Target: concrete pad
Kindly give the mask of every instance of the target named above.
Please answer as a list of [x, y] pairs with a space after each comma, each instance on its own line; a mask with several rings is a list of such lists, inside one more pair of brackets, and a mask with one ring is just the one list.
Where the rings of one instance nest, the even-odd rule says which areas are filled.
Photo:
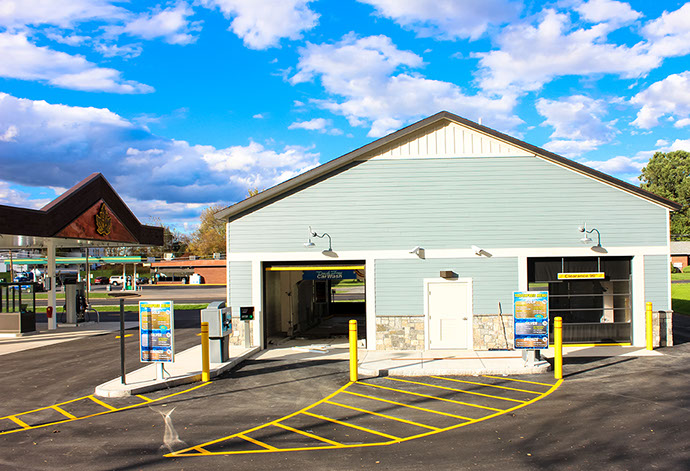
[[[569, 357], [615, 357], [619, 356], [628, 357], [663, 356], [664, 354], [659, 351], [653, 350], [648, 350], [644, 347], [622, 346], [599, 346], [589, 347], [563, 346], [563, 354], [564, 358]], [[547, 350], [542, 350], [542, 355], [548, 358], [554, 358], [554, 349], [550, 348]]]
[[384, 376], [388, 375], [403, 376], [454, 375], [482, 375], [486, 374], [497, 375], [538, 374], [547, 372], [550, 367], [549, 362], [539, 361], [531, 365], [526, 364], [520, 351], [484, 351], [480, 352], [451, 350], [439, 350], [437, 351], [360, 351], [358, 372], [363, 376]]
[[[201, 381], [202, 372], [201, 357], [201, 346], [198, 345], [175, 355], [175, 361], [171, 363], [164, 363], [164, 379], [157, 379], [156, 364], [150, 364], [132, 372], [127, 372], [125, 376], [126, 384], [122, 384], [121, 378], [119, 377], [95, 387], [95, 395], [102, 397], [124, 397], [173, 387], [194, 382]], [[246, 348], [235, 346], [230, 346], [229, 361], [221, 363], [210, 363], [210, 374], [211, 378], [215, 377], [232, 368], [247, 358], [259, 351], [259, 347]]]
[[[38, 330], [29, 335], [6, 337], [0, 338], [0, 355], [4, 355], [22, 351], [56, 344], [86, 337], [105, 334], [119, 331], [120, 327], [120, 322], [105, 322], [97, 323], [89, 322], [80, 324], [76, 326], [59, 324], [57, 329], [53, 330], [47, 330], [47, 324], [37, 324]], [[125, 329], [139, 328], [138, 322], [125, 322]]]

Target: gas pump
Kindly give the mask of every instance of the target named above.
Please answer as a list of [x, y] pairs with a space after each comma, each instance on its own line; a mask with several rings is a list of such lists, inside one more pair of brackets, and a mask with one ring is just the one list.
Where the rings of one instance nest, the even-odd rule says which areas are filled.
[[85, 282], [74, 282], [72, 283], [65, 284], [65, 322], [68, 324], [77, 324], [85, 321], [85, 315], [87, 304], [85, 294]]

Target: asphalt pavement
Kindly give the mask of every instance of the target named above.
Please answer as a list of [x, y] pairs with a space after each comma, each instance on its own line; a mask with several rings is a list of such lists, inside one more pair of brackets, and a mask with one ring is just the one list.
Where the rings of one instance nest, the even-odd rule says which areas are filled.
[[[165, 457], [171, 452], [244, 432], [252, 440], [251, 428], [262, 427], [324, 399], [347, 384], [347, 361], [318, 358], [259, 356], [208, 384], [191, 391], [187, 385], [147, 396], [140, 405], [125, 410], [136, 398], [109, 405], [118, 411], [81, 420], [0, 435], [0, 467], [11, 470], [28, 469], [240, 469], [245, 470], [316, 469], [343, 470], [376, 468], [402, 470], [435, 469], [588, 470], [689, 469], [690, 447], [686, 434], [690, 424], [690, 373], [687, 366], [690, 355], [690, 324], [687, 317], [674, 316], [677, 346], [658, 349], [665, 356], [569, 359], [564, 366], [565, 381], [551, 393], [534, 403], [468, 425], [395, 444], [345, 448], [256, 453], [250, 442], [247, 454], [183, 457]], [[3, 356], [4, 381], [0, 385], [0, 415], [8, 415], [90, 394], [94, 384], [117, 376], [119, 369], [119, 341], [111, 334]], [[195, 345], [199, 311], [176, 315], [178, 348]], [[359, 429], [343, 432], [342, 424], [316, 424], [301, 431], [313, 435], [341, 432], [340, 439], [356, 440]], [[391, 378], [364, 379], [356, 392], [391, 387]], [[136, 337], [127, 339], [128, 368], [138, 367]], [[279, 429], [261, 438], [275, 444], [295, 435], [286, 429]], [[535, 383], [553, 384], [551, 375], [510, 377]], [[509, 380], [471, 377], [454, 378], [471, 383], [493, 381], [507, 386]], [[431, 399], [421, 396], [409, 403], [425, 408]], [[440, 390], [432, 395], [448, 399], [454, 391]], [[400, 406], [391, 403], [388, 415], [395, 415]], [[439, 379], [421, 378], [414, 381], [438, 383]], [[517, 390], [538, 387], [526, 383]]]

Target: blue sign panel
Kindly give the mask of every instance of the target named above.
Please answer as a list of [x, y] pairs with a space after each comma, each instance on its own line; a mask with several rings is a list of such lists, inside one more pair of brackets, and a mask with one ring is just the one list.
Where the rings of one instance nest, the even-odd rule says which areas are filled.
[[526, 292], [514, 292], [514, 349], [520, 349], [535, 350], [548, 348], [549, 321], [548, 306], [548, 291], [528, 291]]
[[140, 357], [142, 362], [174, 362], [174, 336], [173, 332], [174, 320], [174, 312], [173, 301], [139, 301], [140, 325]]

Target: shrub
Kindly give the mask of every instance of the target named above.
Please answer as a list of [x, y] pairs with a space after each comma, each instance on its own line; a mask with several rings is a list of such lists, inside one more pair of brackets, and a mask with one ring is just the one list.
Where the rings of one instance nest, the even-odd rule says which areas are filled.
[[690, 265], [686, 266], [683, 270], [682, 269], [683, 273], [690, 273]]

